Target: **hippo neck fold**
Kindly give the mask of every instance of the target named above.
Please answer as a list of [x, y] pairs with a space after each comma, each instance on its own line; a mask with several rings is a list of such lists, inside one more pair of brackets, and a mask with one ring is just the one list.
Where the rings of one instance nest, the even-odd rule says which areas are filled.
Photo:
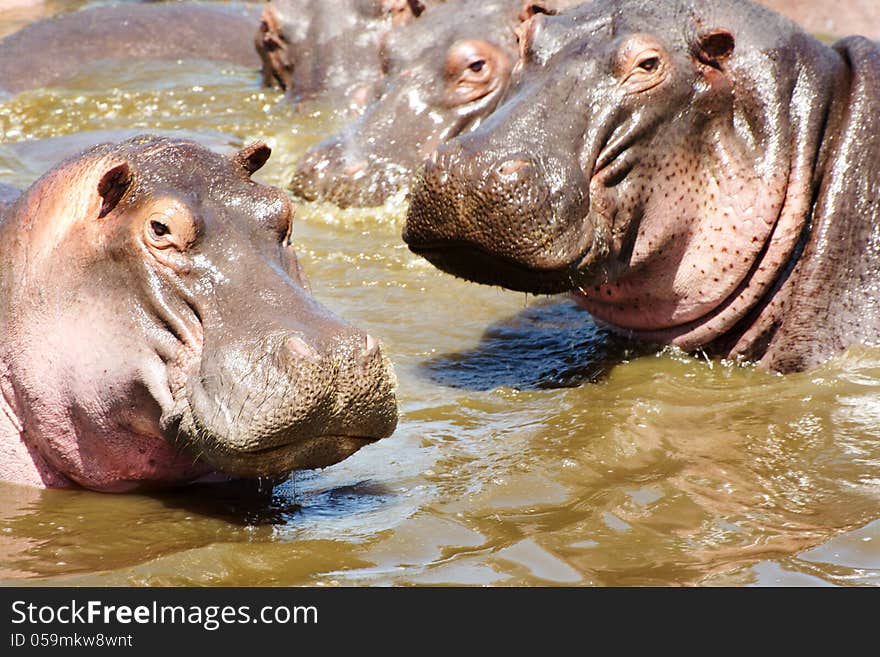
[[14, 408], [11, 395], [11, 390], [5, 364], [0, 361], [0, 480], [28, 486], [43, 487], [70, 487], [73, 483], [49, 464], [38, 451], [28, 446], [24, 439], [25, 429]]
[[[779, 89], [766, 105], [778, 107], [779, 114], [771, 117], [765, 131], [780, 145], [778, 157], [769, 159], [769, 170], [774, 173], [769, 181], [756, 177], [752, 184], [758, 191], [745, 204], [747, 211], [761, 204], [776, 206], [771, 225], [750, 263], [746, 266], [732, 291], [708, 312], [678, 324], [655, 329], [631, 326], [615, 311], [619, 306], [612, 290], [626, 289], [626, 276], [611, 285], [581, 291], [577, 299], [599, 320], [624, 329], [626, 333], [640, 340], [674, 345], [688, 351], [704, 348], [721, 355], [760, 358], [767, 345], [767, 336], [779, 318], [777, 307], [781, 300], [779, 293], [792, 273], [810, 235], [812, 208], [822, 178], [823, 162], [827, 157], [826, 134], [833, 134], [841, 113], [839, 106], [850, 82], [843, 59], [818, 44], [806, 43], [798, 65], [798, 75], [791, 87]], [[717, 284], [734, 260], [725, 248], [725, 257], [719, 253], [707, 254], [700, 266], [704, 266], [700, 286]], [[726, 221], [716, 222], [715, 231], [736, 227]], [[683, 259], [679, 262], [679, 271], [696, 265]], [[636, 271], [635, 278], [645, 280], [644, 271]], [[739, 197], [732, 195], [728, 199], [736, 203]]]
[[880, 187], [880, 131], [876, 122], [880, 113], [880, 45], [861, 37], [850, 37], [833, 46], [847, 63], [846, 88], [842, 84], [834, 94], [835, 102], [818, 169], [810, 232], [802, 256], [773, 299], [760, 313], [761, 322], [740, 337], [735, 349], [748, 348], [750, 339], [759, 349], [752, 348], [751, 357], [760, 357], [763, 368], [786, 372], [813, 368], [852, 344], [880, 344], [880, 310], [877, 303], [877, 276], [880, 266], [880, 207], [877, 194]]

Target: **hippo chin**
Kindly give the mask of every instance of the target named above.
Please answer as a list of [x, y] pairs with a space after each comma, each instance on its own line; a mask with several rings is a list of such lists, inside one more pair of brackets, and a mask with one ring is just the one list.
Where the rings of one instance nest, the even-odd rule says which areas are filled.
[[8, 188], [0, 189], [0, 388], [0, 480], [39, 486], [79, 486], [108, 492], [184, 483], [216, 473], [235, 478], [282, 477], [292, 469], [328, 466], [394, 431], [397, 419], [394, 375], [376, 340], [338, 319], [311, 297], [291, 243], [293, 208], [282, 191], [253, 182], [249, 177], [269, 158], [269, 148], [259, 143], [227, 158], [191, 142], [144, 136], [117, 144], [103, 144], [64, 162], [38, 180], [13, 202]]
[[428, 7], [418, 20], [391, 33], [385, 45], [385, 75], [378, 98], [369, 104], [363, 114], [340, 132], [311, 148], [299, 162], [289, 188], [302, 199], [329, 201], [341, 206], [377, 206], [407, 187], [414, 169], [442, 143], [475, 127], [496, 108], [506, 89], [517, 54], [515, 30], [519, 26], [523, 0], [448, 0], [435, 7]]
[[783, 372], [811, 368], [850, 345], [880, 342], [880, 230], [880, 47], [863, 37], [850, 37], [829, 48], [773, 12], [743, 0], [689, 1], [598, 0], [553, 17], [537, 16], [530, 21], [522, 40], [523, 61], [507, 101], [477, 130], [446, 145], [425, 166], [416, 185], [403, 236], [410, 248], [445, 270], [475, 281], [539, 294], [574, 290], [584, 307], [601, 322], [643, 340], [758, 361], [763, 367]]

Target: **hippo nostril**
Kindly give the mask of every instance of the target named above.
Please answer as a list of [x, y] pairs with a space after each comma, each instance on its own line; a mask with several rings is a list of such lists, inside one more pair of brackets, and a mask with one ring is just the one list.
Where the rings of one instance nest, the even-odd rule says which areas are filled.
[[363, 348], [361, 354], [361, 359], [365, 361], [374, 357], [378, 353], [380, 348], [379, 343], [372, 335], [367, 334], [364, 338]]
[[513, 159], [505, 162], [498, 167], [497, 171], [500, 176], [511, 176], [519, 172], [530, 165], [527, 161], [518, 159]]
[[448, 175], [445, 169], [439, 161], [437, 152], [435, 151], [428, 157], [424, 163], [423, 174], [425, 178], [434, 180], [440, 184], [446, 184], [448, 181]]
[[352, 102], [356, 107], [361, 108], [366, 107], [370, 99], [370, 88], [368, 84], [355, 89], [352, 93]]
[[366, 168], [368, 163], [364, 160], [359, 160], [354, 162], [348, 166], [343, 170], [343, 174], [347, 176], [355, 176], [355, 175], [363, 172]]
[[424, 161], [423, 166], [423, 170], [426, 175], [432, 175], [436, 173], [439, 167], [438, 165], [437, 152], [435, 151]]
[[290, 336], [285, 341], [285, 345], [288, 351], [297, 357], [312, 362], [319, 362], [320, 358], [319, 354], [301, 338], [297, 336]]

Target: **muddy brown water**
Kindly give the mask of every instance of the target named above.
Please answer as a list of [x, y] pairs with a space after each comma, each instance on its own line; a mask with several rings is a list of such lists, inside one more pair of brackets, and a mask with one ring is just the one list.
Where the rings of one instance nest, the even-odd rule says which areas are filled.
[[[39, 491], [0, 483], [0, 582], [91, 585], [360, 585], [395, 584], [588, 585], [841, 585], [880, 583], [880, 350], [855, 349], [812, 373], [782, 376], [668, 351], [647, 353], [613, 339], [565, 298], [537, 298], [457, 281], [410, 254], [399, 239], [404, 205], [399, 199], [380, 210], [340, 211], [328, 206], [302, 206], [294, 235], [317, 296], [331, 308], [383, 339], [399, 373], [400, 425], [395, 435], [324, 471], [299, 472], [265, 496], [237, 487], [190, 488], [159, 495], [106, 495], [82, 491]], [[0, 182], [25, 186], [63, 155], [99, 140], [150, 130], [193, 136], [224, 151], [263, 137], [276, 151], [261, 179], [281, 185], [299, 154], [337, 124], [328, 108], [311, 107], [297, 113], [272, 92], [259, 91], [257, 72], [200, 62], [143, 65], [101, 64], [62, 86], [0, 101]], [[0, 13], [0, 33], [9, 19]]]

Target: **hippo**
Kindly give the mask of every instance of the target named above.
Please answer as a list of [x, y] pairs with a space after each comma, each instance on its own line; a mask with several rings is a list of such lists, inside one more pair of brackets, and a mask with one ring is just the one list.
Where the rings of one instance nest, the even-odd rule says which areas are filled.
[[358, 112], [372, 97], [375, 85], [383, 75], [383, 47], [388, 34], [395, 27], [407, 24], [422, 14], [427, 7], [441, 0], [325, 0], [318, 2], [307, 0], [271, 0], [264, 6], [255, 40], [256, 49], [262, 62], [263, 86], [282, 88], [287, 99], [297, 103], [326, 96], [343, 112]]
[[377, 340], [333, 315], [312, 297], [292, 245], [293, 207], [283, 191], [253, 182], [250, 177], [269, 157], [270, 149], [259, 142], [230, 156], [218, 155], [195, 142], [146, 135], [117, 143], [101, 144], [56, 166], [14, 200], [4, 186], [0, 214], [0, 404], [0, 480], [40, 487], [80, 487], [104, 492], [124, 492], [216, 479], [280, 479], [295, 469], [325, 467], [394, 432], [397, 420], [394, 371]]
[[497, 106], [507, 87], [510, 73], [517, 59], [516, 34], [523, 0], [448, 0], [444, 4], [428, 9], [417, 21], [393, 31], [388, 38], [386, 48], [386, 75], [379, 98], [370, 104], [362, 115], [337, 134], [312, 147], [298, 163], [289, 187], [298, 197], [308, 200], [331, 201], [341, 207], [382, 205], [388, 198], [406, 186], [413, 170], [441, 143], [476, 126]]
[[746, 0], [655, 0], [597, 0], [555, 16], [534, 16], [523, 29], [521, 64], [506, 102], [476, 130], [447, 143], [425, 164], [415, 184], [402, 236], [409, 248], [443, 270], [469, 280], [539, 294], [572, 292], [597, 321], [635, 339], [758, 363], [762, 368], [783, 373], [813, 368], [851, 345], [880, 341], [880, 46], [860, 35], [826, 46], [780, 15]]
[[[880, 39], [880, 12], [878, 12], [876, 0], [843, 0], [836, 2], [825, 0], [759, 0], [760, 4], [786, 16], [796, 22], [806, 31], [823, 38], [841, 37], [850, 34], [859, 34], [875, 40]], [[554, 13], [591, 0], [535, 0], [526, 3], [525, 10], [534, 13]]]
[[211, 59], [256, 69], [259, 65], [259, 58], [253, 49], [251, 36], [259, 15], [259, 7], [214, 5], [182, 2], [163, 4], [144, 3], [96, 7], [37, 21], [0, 40], [0, 90], [13, 94], [26, 90], [58, 84], [78, 73], [89, 63], [112, 58], [191, 59]]

